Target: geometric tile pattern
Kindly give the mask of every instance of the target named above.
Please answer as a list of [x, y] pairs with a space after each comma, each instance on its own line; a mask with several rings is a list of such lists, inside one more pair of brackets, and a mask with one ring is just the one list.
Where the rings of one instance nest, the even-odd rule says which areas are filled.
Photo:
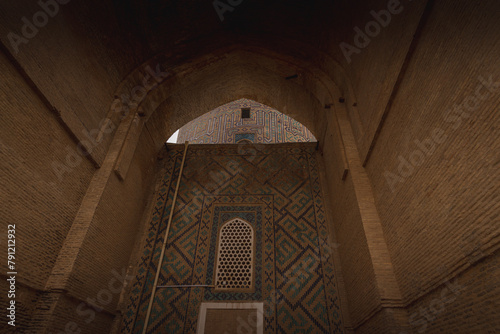
[[[332, 255], [335, 250], [329, 242], [314, 143], [271, 145], [195, 145], [189, 147], [163, 263], [157, 285], [214, 284], [218, 231], [224, 223], [239, 217], [253, 227], [255, 244], [253, 289], [249, 291], [226, 291], [203, 287], [191, 288], [157, 289], [147, 333], [195, 333], [201, 302], [259, 301], [264, 303], [264, 333], [343, 333], [344, 331]], [[141, 260], [134, 278], [121, 328], [121, 333], [141, 333], [156, 271], [182, 155], [182, 148], [170, 146], [164, 163], [165, 173], [160, 185], [144, 242]]]
[[238, 217], [224, 224], [220, 230], [218, 240], [217, 263], [217, 268], [214, 281], [217, 289], [223, 289], [227, 290], [242, 289], [251, 290], [253, 283], [253, 274], [254, 234], [254, 230], [252, 226]]
[[[314, 142], [316, 140], [313, 134], [303, 125], [289, 116], [265, 105], [249, 99], [240, 99], [221, 106], [200, 116], [181, 127], [177, 139], [177, 143], [184, 143], [186, 140], [193, 144], [221, 144], [238, 143], [241, 139], [246, 139], [251, 142], [260, 143]], [[241, 108], [250, 108], [250, 118], [241, 118]]]

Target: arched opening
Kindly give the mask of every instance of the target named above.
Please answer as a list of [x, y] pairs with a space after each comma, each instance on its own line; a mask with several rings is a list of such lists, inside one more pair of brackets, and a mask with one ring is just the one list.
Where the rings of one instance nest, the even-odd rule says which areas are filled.
[[177, 143], [183, 143], [187, 141], [191, 144], [227, 144], [248, 142], [269, 144], [278, 143], [307, 142], [313, 142], [317, 140], [306, 127], [291, 117], [265, 105], [249, 99], [240, 99], [221, 106], [193, 120], [181, 127], [178, 131]]
[[[333, 159], [339, 160], [344, 169], [348, 169], [337, 121], [333, 113], [334, 96], [339, 96], [339, 90], [333, 81], [320, 70], [313, 66], [304, 68], [297, 59], [266, 53], [246, 47], [236, 50], [234, 46], [222, 50], [220, 54], [205, 55], [193, 61], [193, 66], [181, 67], [171, 71], [172, 75], [165, 74], [165, 79], [147, 93], [135, 108], [142, 115], [131, 121], [131, 129], [126, 134], [125, 144], [121, 147], [115, 170], [121, 178], [125, 178], [132, 160], [137, 159], [137, 164], [145, 160], [150, 161], [158, 156], [165, 142], [177, 129], [210, 111], [233, 101], [244, 99], [252, 100], [275, 109], [306, 127], [321, 146], [326, 137], [335, 140], [335, 146], [325, 151]], [[140, 80], [141, 70], [131, 75], [124, 87], [134, 86]], [[287, 80], [290, 71], [300, 72], [300, 81]], [[152, 59], [146, 66], [156, 67], [155, 62], [159, 59]], [[183, 76], [175, 77], [175, 72], [181, 72]], [[113, 105], [119, 109], [120, 101]], [[123, 93], [118, 91], [115, 95], [119, 96]]]
[[[335, 271], [332, 258], [320, 255], [330, 252], [327, 239], [332, 227], [324, 213], [327, 205], [322, 196], [320, 176], [322, 167], [318, 161], [320, 144], [327, 137], [338, 140], [326, 153], [343, 163], [343, 150], [334, 116], [324, 105], [331, 105], [334, 84], [329, 80], [322, 81], [308, 69], [300, 69], [299, 83], [287, 79], [290, 71], [297, 72], [298, 68], [281, 59], [241, 50], [231, 50], [225, 56], [204, 62], [192, 72], [175, 79], [167, 78], [146, 96], [138, 106], [141, 116], [132, 121], [114, 170], [125, 180], [129, 167], [159, 157], [157, 177], [161, 178], [156, 195], [146, 213], [152, 214], [154, 220], [145, 223], [145, 247], [138, 270], [149, 274], [137, 278], [137, 286], [150, 286], [148, 279], [159, 268], [160, 276], [165, 279], [158, 284], [169, 286], [182, 285], [176, 290], [160, 290], [154, 298], [165, 301], [173, 309], [178, 302], [189, 306], [188, 314], [197, 314], [200, 305], [193, 295], [185, 295], [181, 289], [192, 285], [205, 287], [203, 301], [215, 301], [225, 297], [231, 300], [244, 298], [257, 301], [273, 298], [272, 294], [283, 293], [283, 298], [293, 299], [303, 288], [307, 295], [320, 295], [317, 307], [303, 305], [304, 309], [286, 310], [295, 316], [311, 318], [309, 331], [326, 332], [342, 325], [342, 317], [329, 318], [327, 313], [340, 308], [338, 294], [335, 303], [325, 296], [325, 291], [336, 296], [336, 274], [324, 281], [322, 272], [312, 268], [328, 268], [331, 272]], [[243, 213], [256, 223], [256, 258], [255, 290], [241, 295], [230, 292], [216, 292], [214, 274], [217, 232], [215, 228], [224, 217]], [[219, 131], [219, 139], [223, 133], [232, 143], [242, 143], [262, 140], [254, 145], [222, 145], [218, 139], [210, 145], [189, 145], [184, 157], [181, 145], [165, 145], [165, 140], [177, 129], [211, 111], [233, 103], [239, 103], [237, 111], [240, 116], [232, 125], [241, 126], [241, 132], [235, 131], [229, 137], [225, 131]], [[156, 253], [159, 246], [157, 236], [165, 221], [160, 214], [168, 205], [168, 199], [174, 196], [175, 180], [178, 176], [180, 181], [178, 192], [180, 203], [173, 213], [171, 234], [168, 238], [166, 254], [167, 262], [161, 267], [151, 255]], [[252, 113], [253, 104], [274, 110], [276, 117], [268, 122], [270, 126], [278, 124], [278, 110], [283, 132], [271, 131], [260, 126], [257, 113]], [[131, 292], [130, 298], [139, 298], [140, 303], [129, 303], [127, 314], [133, 314], [138, 319], [147, 319], [143, 309], [148, 300], [147, 289]], [[157, 321], [168, 321], [167, 329], [185, 325], [186, 319], [158, 315]], [[143, 329], [141, 322], [126, 318], [135, 330]], [[198, 274], [190, 276], [176, 268], [185, 268]], [[266, 305], [266, 312], [272, 314], [273, 305]], [[249, 131], [247, 124], [253, 124], [255, 132]], [[273, 322], [275, 314], [264, 319]], [[277, 145], [258, 145], [267, 141]], [[184, 158], [186, 168], [181, 172], [182, 162]], [[273, 215], [283, 215], [274, 221]], [[278, 281], [285, 285], [278, 288]], [[153, 319], [149, 326], [156, 326]], [[153, 301], [153, 310], [158, 302]]]

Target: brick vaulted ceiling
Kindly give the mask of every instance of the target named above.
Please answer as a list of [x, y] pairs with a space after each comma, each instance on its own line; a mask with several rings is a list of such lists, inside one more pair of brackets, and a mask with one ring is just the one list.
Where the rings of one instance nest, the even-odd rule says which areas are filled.
[[[309, 94], [318, 106], [331, 105], [340, 99], [345, 101], [362, 160], [366, 162], [403, 77], [435, 2], [371, 1], [354, 2], [345, 0], [333, 1], [194, 0], [186, 1], [61, 1], [59, 11], [29, 43], [19, 45], [23, 52], [15, 53], [7, 36], [11, 31], [20, 34], [24, 16], [29, 20], [41, 9], [38, 3], [8, 2], [0, 3], [0, 34], [4, 45], [42, 93], [61, 114], [71, 114], [88, 129], [95, 128], [100, 118], [105, 117], [113, 100], [130, 81], [131, 76], [140, 72], [146, 63], [153, 67], [161, 63], [165, 70], [174, 70], [179, 86], [202, 90], [204, 86], [194, 87], [196, 82], [220, 87], [218, 97], [209, 103], [198, 102], [204, 112], [239, 98], [255, 98], [295, 118], [291, 104], [301, 109], [291, 90], [301, 91], [303, 101]], [[356, 29], [366, 29], [368, 22], [374, 22], [373, 13], [387, 10], [391, 3], [400, 3], [397, 14], [392, 15], [390, 22], [371, 38], [370, 46], [360, 50], [347, 60], [342, 51], [341, 43], [355, 44]], [[309, 111], [302, 108], [304, 115], [296, 118], [310, 129], [321, 143], [324, 123], [319, 111]], [[167, 120], [176, 128], [166, 130], [163, 141], [179, 127], [201, 114], [185, 112]], [[84, 75], [93, 87], [81, 88], [71, 84], [63, 86], [53, 84]], [[219, 72], [201, 77], [202, 70], [224, 58], [231, 58]], [[262, 84], [274, 81], [275, 90], [251, 97], [249, 91], [262, 89]], [[481, 36], [483, 46], [495, 40], [494, 28]], [[458, 9], [447, 14], [450, 20], [459, 20]], [[492, 26], [495, 19], [492, 13], [482, 21]], [[224, 98], [222, 91], [229, 89], [235, 90]], [[164, 102], [176, 93], [163, 95]], [[193, 93], [186, 90], [183, 94], [192, 98]], [[286, 101], [275, 105], [271, 99]], [[189, 71], [201, 74], [187, 77]], [[447, 29], [440, 29], [440, 34], [447, 34]], [[288, 101], [283, 92], [288, 92]], [[88, 99], [89, 92], [94, 99]]]
[[[249, 1], [245, 0], [237, 1], [200, 1], [196, 0], [184, 1], [145, 1], [132, 0], [128, 1], [114, 1], [114, 8], [120, 28], [125, 30], [134, 35], [143, 42], [144, 51], [151, 56], [165, 51], [175, 45], [208, 39], [214, 36], [226, 36], [236, 42], [242, 37], [252, 37], [270, 45], [275, 41], [286, 39], [305, 43], [309, 47], [320, 50], [331, 43], [331, 35], [334, 30], [335, 10], [333, 2], [327, 1]], [[230, 3], [237, 4], [232, 7]]]
[[[255, 98], [295, 118], [291, 104], [301, 108], [292, 90], [300, 90], [304, 101], [310, 94], [318, 106], [331, 105], [340, 98], [345, 98], [349, 105], [348, 111], [363, 157], [367, 156], [396, 84], [414, 34], [424, 11], [425, 3], [409, 2], [396, 20], [381, 33], [380, 42], [354, 59], [353, 65], [345, 58], [339, 45], [343, 42], [353, 43], [354, 27], [362, 27], [373, 18], [370, 11], [387, 9], [388, 3], [382, 0], [358, 2], [346, 1], [265, 1], [261, 0], [171, 1], [61, 1], [60, 12], [40, 31], [39, 36], [20, 46], [25, 51], [14, 56], [34, 82], [57, 110], [74, 114], [87, 129], [94, 128], [100, 117], [104, 117], [115, 96], [120, 94], [120, 89], [130, 84], [130, 77], [139, 72], [144, 64], [155, 65], [161, 63], [165, 69], [174, 69], [180, 85], [187, 86], [186, 73], [203, 69], [225, 57], [238, 60], [227, 63], [223, 73], [214, 74], [212, 80], [205, 81], [205, 85], [233, 85], [228, 78], [242, 77], [238, 84], [242, 89], [203, 106], [203, 113], [238, 98]], [[37, 3], [30, 4], [11, 2], [0, 4], [0, 17], [3, 21], [0, 30], [5, 46], [9, 46], [8, 32], [20, 33], [22, 23], [19, 18], [31, 16], [41, 9]], [[88, 101], [86, 92], [71, 86], [54, 87], [49, 83], [65, 81], [69, 72], [92, 77], [95, 101]], [[308, 127], [320, 141], [324, 122], [318, 112], [303, 109], [304, 116], [296, 119]], [[273, 81], [275, 89], [259, 96], [251, 95], [248, 91], [262, 89], [262, 82]], [[176, 128], [199, 116], [187, 112], [181, 118], [169, 119]], [[371, 57], [373, 49], [382, 55], [377, 59]], [[167, 129], [163, 141], [177, 128]], [[269, 100], [280, 99], [285, 102], [274, 104]], [[189, 80], [202, 82], [192, 75]], [[82, 110], [76, 110], [75, 103], [81, 105]], [[285, 98], [283, 91], [287, 91], [290, 98]], [[242, 48], [251, 53], [241, 54]], [[46, 69], [46, 73], [40, 73], [39, 68]], [[391, 39], [383, 37], [390, 32]], [[256, 55], [265, 59], [255, 60]]]

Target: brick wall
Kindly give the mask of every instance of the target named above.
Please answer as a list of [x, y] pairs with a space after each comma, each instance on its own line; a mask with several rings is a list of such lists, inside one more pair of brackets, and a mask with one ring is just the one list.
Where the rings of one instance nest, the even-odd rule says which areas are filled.
[[410, 304], [408, 308], [409, 312], [409, 325], [413, 331], [420, 333], [440, 333], [444, 332], [463, 333], [496, 333], [500, 327], [499, 307], [500, 293], [500, 286], [498, 280], [500, 274], [499, 253], [498, 251], [492, 255], [484, 258], [474, 266], [451, 278], [442, 280], [438, 286], [427, 294]]
[[[496, 54], [500, 51], [497, 34], [498, 22], [493, 13], [498, 11], [498, 2], [486, 1], [477, 6], [465, 1], [441, 1], [435, 3], [395, 99], [386, 119], [367, 167], [373, 186], [387, 241], [405, 304], [411, 303], [410, 314], [421, 307], [427, 307], [430, 299], [440, 292], [443, 280], [464, 275], [477, 282], [470, 289], [475, 292], [462, 294], [433, 325], [429, 324], [425, 330], [429, 332], [447, 331], [482, 332], [494, 328], [498, 331], [498, 309], [469, 319], [467, 304], [473, 311], [493, 300], [492, 293], [480, 280], [492, 280], [482, 259], [498, 250], [499, 228], [497, 213], [499, 209], [498, 138], [498, 112], [500, 97], [498, 89], [482, 85], [482, 80], [498, 82], [500, 76]], [[417, 325], [412, 328], [418, 330], [424, 327]]]
[[[48, 328], [61, 331], [70, 323], [75, 322], [82, 328], [86, 330], [92, 330], [98, 328], [100, 332], [109, 332], [117, 313], [117, 307], [123, 287], [130, 282], [128, 275], [130, 259], [133, 245], [139, 231], [141, 221], [149, 194], [152, 190], [152, 179], [158, 173], [156, 159], [152, 160], [147, 157], [152, 153], [145, 150], [137, 150], [133, 158], [125, 180], [120, 180], [115, 172], [111, 174], [103, 194], [77, 257], [67, 284], [68, 291], [57, 305], [54, 319]], [[140, 138], [139, 143], [143, 145], [153, 147], [149, 136], [145, 135]]]
[[[36, 298], [36, 292], [44, 288], [47, 279], [88, 185], [95, 168], [87, 159], [74, 160], [76, 145], [72, 138], [61, 125], [57, 118], [38, 97], [5, 56], [0, 52], [0, 104], [1, 114], [0, 131], [2, 135], [0, 143], [1, 158], [0, 163], [2, 191], [0, 193], [0, 220], [4, 229], [10, 224], [16, 224], [16, 264], [19, 273], [17, 277], [19, 309], [19, 323], [21, 327], [26, 325]], [[54, 171], [53, 164], [65, 165], [69, 162], [66, 172], [58, 174]], [[7, 261], [0, 263], [2, 281], [5, 277]], [[7, 246], [6, 233], [2, 233], [1, 246]], [[6, 304], [6, 295], [2, 293], [2, 309]], [[69, 158], [67, 148], [71, 154]]]

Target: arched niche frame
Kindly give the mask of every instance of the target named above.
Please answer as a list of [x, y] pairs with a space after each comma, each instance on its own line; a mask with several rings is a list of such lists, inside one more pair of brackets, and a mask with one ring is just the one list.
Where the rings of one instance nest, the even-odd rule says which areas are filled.
[[[147, 66], [151, 69], [156, 68], [165, 69], [163, 80], [146, 93], [135, 109], [127, 117], [135, 119], [130, 123], [124, 143], [120, 149], [114, 171], [124, 180], [135, 152], [141, 152], [142, 158], [151, 161], [155, 158], [163, 146], [166, 139], [181, 126], [207, 112], [227, 103], [244, 97], [267, 105], [295, 119], [307, 127], [321, 143], [324, 139], [327, 128], [333, 128], [339, 142], [342, 143], [337, 122], [333, 109], [324, 109], [332, 104], [334, 97], [340, 94], [336, 85], [327, 75], [313, 66], [303, 68], [304, 64], [292, 57], [275, 54], [260, 49], [240, 48], [233, 46], [199, 58], [195, 61], [170, 69], [159, 63], [155, 66], [152, 59]], [[342, 144], [340, 150], [345, 170], [347, 170], [347, 162]], [[287, 75], [291, 72], [301, 73], [297, 79], [287, 80]], [[133, 84], [123, 85], [129, 89]]]
[[[358, 211], [363, 232], [361, 240], [366, 243], [366, 257], [371, 264], [376, 279], [365, 283], [365, 288], [378, 292], [373, 303], [380, 306], [401, 304], [401, 296], [384, 236], [372, 189], [368, 186], [369, 178], [362, 164], [354, 131], [359, 120], [352, 108], [346, 101], [355, 101], [350, 81], [335, 61], [320, 52], [289, 41], [289, 47], [274, 52], [273, 47], [246, 43], [217, 47], [210, 52], [195, 54], [192, 58], [176, 59], [175, 53], [160, 55], [145, 63], [123, 82], [116, 94], [128, 93], [141, 86], [146, 67], [166, 72], [156, 84], [152, 85], [135, 101], [120, 123], [107, 154], [102, 175], [114, 171], [119, 178], [128, 181], [127, 174], [130, 166], [134, 165], [134, 181], [144, 189], [153, 180], [150, 170], [156, 158], [162, 154], [166, 139], [181, 126], [207, 112], [232, 101], [245, 98], [259, 102], [290, 116], [308, 128], [316, 138], [324, 158], [330, 165], [326, 178], [329, 185], [332, 179], [341, 178], [350, 182], [353, 192], [354, 210]], [[343, 273], [348, 277], [355, 277], [355, 271]], [[348, 169], [350, 178], [346, 178]]]

